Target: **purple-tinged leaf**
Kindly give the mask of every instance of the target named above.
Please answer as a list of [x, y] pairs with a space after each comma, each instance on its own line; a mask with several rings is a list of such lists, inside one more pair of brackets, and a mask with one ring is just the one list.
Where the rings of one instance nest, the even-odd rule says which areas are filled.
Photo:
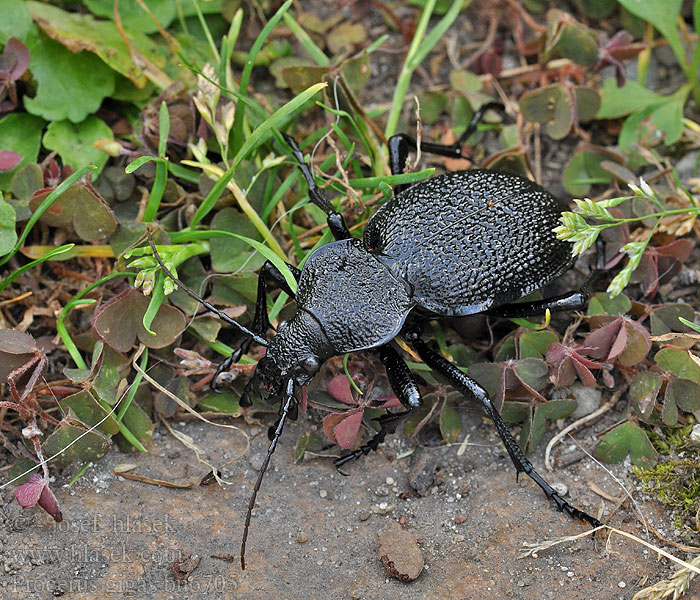
[[339, 375], [332, 378], [327, 385], [327, 392], [335, 399], [349, 405], [356, 405], [358, 404], [352, 394], [350, 383], [346, 375]]
[[50, 489], [41, 475], [35, 473], [29, 477], [27, 481], [14, 490], [14, 495], [19, 505], [23, 508], [31, 507], [37, 504], [47, 512], [57, 522], [61, 522], [63, 517], [54, 494]]
[[624, 350], [627, 344], [628, 339], [627, 330], [624, 326], [624, 322], [620, 321], [620, 323], [617, 330], [617, 334], [609, 351], [608, 355], [607, 360], [612, 360], [620, 355]]
[[14, 491], [15, 497], [19, 505], [23, 508], [31, 507], [37, 504], [41, 495], [44, 485], [44, 478], [39, 474], [36, 473], [31, 475], [25, 483], [17, 487]]
[[0, 171], [8, 171], [14, 168], [21, 162], [23, 157], [19, 154], [15, 152], [8, 150], [0, 150]]
[[43, 488], [41, 495], [38, 501], [39, 506], [45, 510], [55, 521], [60, 523], [63, 519], [57, 500], [51, 489], [47, 486]]
[[[16, 81], [22, 76], [29, 66], [30, 56], [29, 50], [21, 41], [13, 37], [8, 40], [4, 47], [1, 55], [0, 53], [0, 71], [7, 73], [7, 77], [10, 82]], [[2, 80], [0, 77], [0, 84]]]
[[624, 317], [607, 317], [600, 315], [591, 320], [591, 324], [602, 323], [613, 320], [593, 331], [585, 338], [584, 345], [591, 348], [587, 353], [594, 358], [609, 361], [617, 360], [625, 366], [632, 366], [644, 360], [651, 347], [648, 333], [644, 327], [635, 321]]
[[334, 436], [339, 446], [344, 449], [349, 449], [353, 446], [358, 435], [363, 416], [363, 410], [358, 410], [351, 413], [339, 422], [334, 429]]
[[97, 337], [120, 352], [126, 352], [132, 348], [137, 338], [149, 348], [162, 348], [174, 342], [184, 329], [186, 324], [183, 314], [177, 309], [168, 305], [162, 305], [151, 325], [151, 329], [155, 332], [155, 336], [148, 333], [143, 326], [142, 320], [150, 301], [137, 290], [127, 289], [96, 310], [93, 322], [93, 331]]

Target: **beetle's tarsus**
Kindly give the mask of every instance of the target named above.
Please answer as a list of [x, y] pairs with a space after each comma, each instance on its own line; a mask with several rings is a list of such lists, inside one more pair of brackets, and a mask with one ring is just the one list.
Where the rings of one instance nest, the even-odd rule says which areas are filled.
[[452, 386], [466, 396], [479, 402], [493, 422], [496, 429], [516, 469], [516, 477], [520, 472], [524, 472], [543, 490], [547, 497], [553, 499], [560, 511], [565, 510], [571, 516], [587, 522], [595, 527], [600, 524], [597, 519], [572, 506], [561, 497], [536, 471], [522, 451], [484, 389], [477, 382], [470, 378], [445, 358], [428, 348], [423, 340], [414, 338], [412, 344], [421, 358], [429, 367], [449, 380]]
[[372, 451], [377, 451], [380, 444], [384, 442], [386, 435], [395, 433], [398, 424], [413, 411], [409, 410], [398, 413], [388, 413], [376, 419], [380, 426], [380, 430], [365, 444], [356, 450], [339, 458], [334, 461], [334, 466], [338, 468], [343, 465], [354, 460], [358, 459]]

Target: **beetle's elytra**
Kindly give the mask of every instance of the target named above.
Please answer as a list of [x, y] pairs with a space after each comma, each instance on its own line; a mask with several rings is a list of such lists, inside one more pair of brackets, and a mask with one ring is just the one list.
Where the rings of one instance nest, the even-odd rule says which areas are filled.
[[[517, 470], [532, 478], [561, 510], [596, 527], [599, 521], [565, 501], [538, 475], [517, 444], [483, 388], [421, 340], [422, 325], [431, 319], [462, 316], [480, 312], [515, 318], [584, 307], [588, 298], [588, 290], [598, 277], [596, 270], [581, 290], [534, 302], [512, 303], [553, 280], [571, 266], [571, 244], [558, 240], [553, 232], [560, 215], [556, 198], [537, 184], [514, 174], [485, 170], [474, 170], [445, 174], [400, 190], [369, 219], [362, 239], [352, 237], [341, 215], [334, 211], [318, 186], [293, 138], [284, 135], [309, 185], [309, 198], [326, 212], [328, 225], [336, 240], [312, 252], [301, 271], [290, 267], [299, 284], [295, 296], [280, 272], [268, 261], [259, 275], [258, 295], [252, 331], [246, 329], [199, 298], [202, 303], [247, 335], [246, 343], [219, 367], [217, 375], [245, 352], [253, 341], [268, 347], [241, 399], [241, 405], [250, 404], [249, 394], [262, 384], [280, 404], [279, 419], [269, 432], [271, 443], [250, 500], [241, 549], [241, 567], [245, 568], [244, 556], [252, 508], [270, 459], [287, 418], [297, 417], [296, 390], [310, 381], [328, 357], [369, 348], [377, 352], [385, 368], [390, 385], [403, 406], [403, 412], [387, 414], [379, 419], [380, 430], [367, 444], [335, 461], [337, 467], [374, 449], [422, 402], [418, 386], [392, 340], [400, 334], [429, 367], [444, 377], [465, 396], [480, 403], [493, 422]], [[295, 298], [297, 312], [268, 343], [264, 337], [270, 325], [266, 313], [266, 285], [269, 280]], [[399, 134], [388, 141], [392, 174], [402, 173], [409, 150], [416, 147], [416, 140]], [[483, 112], [501, 105], [488, 104], [478, 111], [462, 138], [454, 145], [421, 144], [424, 152], [460, 157], [462, 142], [473, 132]]]

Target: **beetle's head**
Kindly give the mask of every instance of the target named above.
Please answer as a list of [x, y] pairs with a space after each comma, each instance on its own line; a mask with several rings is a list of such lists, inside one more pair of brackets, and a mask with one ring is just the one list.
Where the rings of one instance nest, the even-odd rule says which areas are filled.
[[271, 396], [278, 396], [291, 378], [297, 386], [304, 386], [314, 377], [325, 359], [322, 349], [325, 345], [323, 336], [319, 324], [310, 314], [300, 310], [292, 319], [280, 326], [279, 331], [269, 343], [266, 354], [259, 362], [256, 371], [256, 375], [264, 387], [271, 392]]

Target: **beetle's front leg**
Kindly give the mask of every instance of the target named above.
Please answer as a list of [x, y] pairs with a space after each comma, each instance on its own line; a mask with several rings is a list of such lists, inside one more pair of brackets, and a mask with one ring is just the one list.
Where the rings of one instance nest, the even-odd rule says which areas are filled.
[[406, 338], [416, 350], [421, 358], [428, 366], [448, 379], [452, 386], [468, 397], [478, 401], [492, 420], [501, 439], [518, 473], [524, 472], [539, 485], [548, 497], [554, 501], [560, 511], [566, 511], [570, 516], [587, 522], [594, 527], [598, 527], [602, 524], [595, 518], [569, 504], [537, 473], [511, 434], [502, 418], [489, 398], [487, 392], [476, 382], [442, 356], [428, 348], [424, 341], [415, 333], [406, 334]]
[[393, 434], [401, 421], [422, 405], [422, 399], [412, 374], [405, 362], [391, 345], [385, 344], [379, 348], [380, 358], [385, 368], [390, 385], [392, 390], [406, 410], [399, 413], [389, 413], [379, 418], [380, 429], [371, 440], [355, 451], [339, 458], [334, 463], [337, 468], [344, 464], [376, 450], [388, 434]]
[[[267, 260], [263, 265], [258, 276], [258, 285], [252, 331], [263, 338], [270, 326], [267, 310], [267, 285], [268, 281], [280, 288], [294, 299], [294, 293], [289, 287], [283, 275], [271, 261]], [[235, 363], [239, 361], [242, 355], [246, 354], [250, 348], [253, 338], [247, 337], [239, 347], [232, 354], [219, 364], [210, 384], [212, 390], [219, 391], [216, 384], [218, 377]], [[241, 406], [250, 406], [252, 403], [249, 396], [247, 385], [246, 390], [241, 398]], [[292, 265], [287, 265], [298, 282], [301, 271]]]
[[309, 189], [309, 197], [311, 201], [325, 212], [327, 216], [327, 224], [335, 240], [349, 239], [351, 235], [342, 215], [335, 211], [323, 192], [317, 185], [314, 177], [311, 171], [304, 161], [304, 156], [295, 139], [287, 134], [281, 133], [287, 143], [292, 149], [293, 154], [298, 163], [298, 166], [307, 182]]

